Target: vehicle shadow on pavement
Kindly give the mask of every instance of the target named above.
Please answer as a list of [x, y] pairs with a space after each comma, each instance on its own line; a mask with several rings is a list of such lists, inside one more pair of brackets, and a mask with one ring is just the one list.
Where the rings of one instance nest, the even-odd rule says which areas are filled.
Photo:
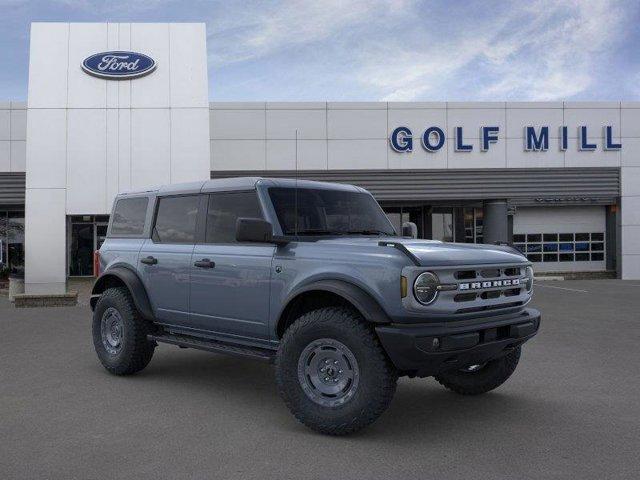
[[363, 432], [365, 436], [381, 441], [386, 437], [393, 437], [395, 442], [413, 442], [416, 436], [429, 437], [441, 442], [447, 437], [457, 437], [461, 435], [477, 435], [480, 442], [488, 429], [495, 431], [504, 428], [511, 432], [515, 429], [527, 429], [545, 414], [547, 421], [557, 413], [557, 406], [551, 406], [547, 400], [529, 397], [510, 390], [508, 384], [492, 392], [478, 396], [461, 396], [445, 389], [432, 378], [426, 379], [407, 379], [399, 383], [395, 398], [387, 412], [369, 432]]
[[[505, 433], [528, 428], [540, 418], [545, 418], [545, 422], [553, 423], [555, 417], [567, 419], [567, 413], [562, 405], [549, 405], [551, 401], [517, 392], [507, 384], [497, 390], [481, 396], [461, 396], [446, 390], [433, 379], [415, 379], [401, 378], [395, 397], [386, 413], [370, 427], [349, 437], [374, 439], [378, 442], [413, 442], [418, 437], [432, 438], [436, 441], [442, 441], [443, 437], [477, 433], [479, 442], [488, 428], [495, 430], [505, 429]], [[194, 398], [202, 396], [216, 402], [216, 409], [227, 410], [234, 415], [250, 417], [260, 416], [277, 431], [315, 434], [295, 421], [278, 395], [272, 365], [247, 359], [164, 347], [154, 358], [146, 370], [129, 379], [142, 383], [160, 383], [167, 389], [179, 388], [187, 397]], [[201, 408], [194, 404], [192, 408]]]

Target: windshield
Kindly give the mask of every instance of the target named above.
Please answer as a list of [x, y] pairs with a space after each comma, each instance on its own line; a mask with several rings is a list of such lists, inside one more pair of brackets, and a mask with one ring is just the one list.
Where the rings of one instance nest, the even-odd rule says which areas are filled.
[[297, 190], [297, 226], [296, 222], [296, 188], [269, 188], [269, 194], [275, 210], [284, 235], [307, 235], [339, 235], [352, 234], [375, 235], [397, 235], [386, 216], [377, 203], [369, 194], [364, 193], [338, 190], [301, 188]]

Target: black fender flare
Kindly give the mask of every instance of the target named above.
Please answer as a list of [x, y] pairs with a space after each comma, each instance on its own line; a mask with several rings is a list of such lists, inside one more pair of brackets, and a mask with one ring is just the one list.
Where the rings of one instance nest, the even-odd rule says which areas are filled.
[[96, 281], [92, 290], [92, 297], [90, 303], [93, 311], [99, 295], [105, 291], [110, 279], [116, 278], [126, 286], [130, 293], [137, 309], [146, 320], [153, 320], [154, 316], [146, 290], [139, 276], [132, 269], [122, 266], [114, 266], [105, 271]]
[[278, 326], [282, 320], [283, 313], [293, 300], [303, 293], [311, 291], [323, 291], [332, 293], [341, 297], [353, 305], [366, 320], [373, 323], [384, 324], [390, 323], [390, 319], [384, 310], [374, 298], [360, 287], [352, 283], [343, 280], [331, 279], [312, 282], [293, 290], [286, 299], [283, 307], [278, 314], [277, 320]]

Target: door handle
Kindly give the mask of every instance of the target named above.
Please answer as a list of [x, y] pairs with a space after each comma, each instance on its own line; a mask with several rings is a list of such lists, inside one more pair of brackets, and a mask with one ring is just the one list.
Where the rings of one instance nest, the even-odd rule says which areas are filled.
[[211, 261], [210, 260], [205, 258], [199, 261], [194, 262], [194, 266], [196, 267], [203, 268], [214, 268], [215, 266], [215, 262]]
[[140, 262], [147, 265], [154, 265], [158, 263], [158, 259], [152, 256], [147, 256], [147, 257], [140, 259]]

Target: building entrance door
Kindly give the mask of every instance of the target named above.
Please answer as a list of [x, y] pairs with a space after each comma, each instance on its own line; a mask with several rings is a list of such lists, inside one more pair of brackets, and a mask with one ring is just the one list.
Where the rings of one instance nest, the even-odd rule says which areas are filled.
[[93, 223], [72, 223], [71, 230], [71, 243], [69, 253], [69, 276], [93, 276], [93, 266], [94, 228]]
[[95, 237], [96, 241], [95, 250], [99, 250], [106, 238], [108, 223], [95, 223]]
[[106, 237], [108, 222], [108, 216], [74, 216], [70, 218], [70, 224], [68, 239], [68, 276], [94, 276], [93, 261], [94, 252], [100, 248]]

